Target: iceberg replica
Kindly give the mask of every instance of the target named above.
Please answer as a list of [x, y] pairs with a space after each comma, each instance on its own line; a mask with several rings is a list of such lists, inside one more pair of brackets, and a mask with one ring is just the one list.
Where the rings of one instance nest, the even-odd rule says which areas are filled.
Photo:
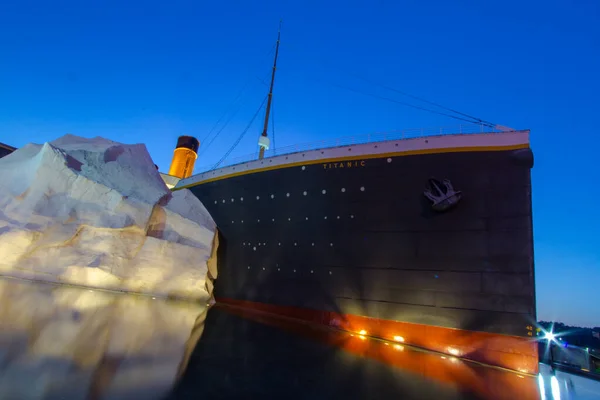
[[42, 281], [205, 301], [212, 296], [212, 280], [217, 277], [216, 265], [217, 233], [215, 223], [201, 202], [187, 190], [170, 191], [162, 179], [143, 144], [126, 145], [98, 137], [90, 139], [67, 135], [43, 145], [29, 144], [0, 159], [0, 275]]

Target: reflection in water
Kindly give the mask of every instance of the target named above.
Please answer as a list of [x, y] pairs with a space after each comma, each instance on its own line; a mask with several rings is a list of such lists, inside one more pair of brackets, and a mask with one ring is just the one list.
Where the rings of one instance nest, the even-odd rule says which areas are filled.
[[578, 375], [552, 368], [545, 364], [540, 364], [540, 372], [538, 377], [540, 393], [540, 399], [545, 400], [596, 400], [600, 399], [600, 381], [593, 379], [584, 375]]
[[202, 333], [207, 307], [199, 303], [167, 301], [146, 297], [46, 284], [41, 284], [12, 280], [0, 280], [0, 400], [47, 399], [159, 399], [167, 393], [186, 365], [188, 357]]
[[192, 356], [187, 370], [169, 399], [173, 400], [206, 398], [237, 399], [283, 398], [288, 399], [416, 399], [478, 399], [539, 400], [537, 381], [535, 377], [482, 366], [445, 355], [417, 350], [409, 346], [370, 339], [359, 332], [354, 334], [306, 324], [226, 306], [217, 305], [208, 313], [205, 330]]
[[167, 301], [139, 296], [12, 280], [0, 280], [0, 400], [88, 399], [92, 400], [145, 399], [264, 399], [269, 398], [310, 399], [420, 399], [571, 400], [598, 399], [598, 382], [541, 367], [539, 378], [481, 366], [447, 355], [418, 350], [398, 342], [384, 342], [367, 337], [368, 332], [350, 333], [219, 305], [207, 312], [207, 307], [194, 303]]

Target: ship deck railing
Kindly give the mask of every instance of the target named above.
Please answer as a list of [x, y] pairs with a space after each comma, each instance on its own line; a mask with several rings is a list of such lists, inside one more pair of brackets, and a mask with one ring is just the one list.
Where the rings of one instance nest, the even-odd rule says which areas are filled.
[[[420, 128], [396, 130], [341, 137], [306, 143], [292, 145], [270, 149], [265, 151], [265, 158], [269, 158], [283, 155], [287, 155], [299, 152], [354, 145], [364, 144], [394, 140], [401, 140], [444, 135], [472, 134], [495, 133], [514, 131], [514, 129], [500, 126], [492, 126], [481, 124], [462, 124], [453, 126], [429, 128]], [[195, 169], [195, 175], [222, 168], [240, 164], [258, 159], [258, 150], [253, 153], [228, 159], [218, 164], [206, 165]]]

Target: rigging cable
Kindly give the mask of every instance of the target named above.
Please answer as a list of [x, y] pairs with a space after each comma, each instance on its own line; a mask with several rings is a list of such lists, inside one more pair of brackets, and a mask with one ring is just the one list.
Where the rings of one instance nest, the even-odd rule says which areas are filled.
[[[474, 121], [473, 119], [469, 119], [434, 110], [393, 99], [388, 97], [377, 95], [371, 93], [360, 91], [360, 90], [333, 83], [329, 83], [330, 85], [347, 90], [360, 94], [369, 96], [394, 103], [417, 109], [440, 115], [446, 116], [452, 118], [472, 123], [478, 122], [480, 120]], [[481, 124], [489, 127], [493, 127], [494, 125], [490, 123], [480, 122]]]
[[321, 60], [319, 64], [326, 69], [339, 73], [349, 75], [364, 81], [374, 86], [378, 86], [397, 93], [440, 108], [463, 117], [462, 118], [438, 111], [404, 102], [386, 97], [363, 92], [362, 91], [323, 81], [321, 81], [332, 85], [361, 94], [370, 96], [402, 105], [429, 112], [472, 123], [480, 124], [489, 127], [495, 127], [496, 124], [453, 109], [394, 88], [372, 81], [364, 77], [350, 71], [347, 71], [334, 65], [326, 63]]
[[231, 153], [240, 142], [243, 138], [262, 109], [268, 97], [269, 96], [265, 96], [260, 106], [256, 111], [252, 118], [246, 127], [232, 146], [227, 152], [211, 169], [212, 170], [216, 169]]
[[272, 147], [273, 152], [275, 152], [275, 132], [274, 113], [274, 103], [272, 103], [271, 108], [271, 119], [272, 133], [271, 135], [273, 144]]
[[378, 86], [383, 88], [397, 93], [429, 104], [440, 108], [472, 119], [482, 124], [486, 124], [488, 125], [495, 126], [495, 124], [493, 123], [470, 115], [444, 106], [439, 104], [419, 97], [397, 89], [391, 87], [383, 84], [372, 81], [364, 77], [360, 76], [356, 74], [351, 73], [349, 74], [353, 76], [375, 86]]
[[[243, 105], [243, 101], [242, 103], [238, 104], [237, 109], [234, 110], [233, 114], [231, 114], [225, 123], [211, 139], [207, 145], [203, 146], [202, 150], [198, 155], [198, 157], [201, 157], [215, 140], [220, 134], [227, 126], [228, 124], [239, 111]], [[232, 106], [252, 80], [250, 79], [239, 93], [235, 100], [229, 105]], [[217, 126], [219, 122], [215, 123], [215, 127]], [[222, 116], [225, 116], [229, 110]]]
[[[234, 99], [225, 110], [221, 116], [209, 131], [200, 142], [201, 145], [206, 141], [229, 112], [230, 112], [234, 105], [239, 99], [252, 81], [252, 76], [249, 77], [243, 86]], [[203, 146], [203, 148], [198, 157], [200, 157], [213, 142], [216, 138], [223, 130], [231, 120], [235, 114], [239, 111], [239, 106], [225, 123], [225, 125], [216, 133], [215, 137], [212, 138], [207, 146]], [[271, 54], [275, 48], [275, 43], [265, 55], [266, 56]], [[264, 78], [262, 82], [257, 76], [254, 77], [264, 84]]]

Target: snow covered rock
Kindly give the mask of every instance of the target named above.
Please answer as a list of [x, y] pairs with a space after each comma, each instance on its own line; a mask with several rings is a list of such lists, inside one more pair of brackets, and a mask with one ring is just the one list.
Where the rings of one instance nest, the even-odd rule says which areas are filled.
[[100, 138], [88, 139], [70, 135], [42, 145], [29, 144], [0, 160], [0, 275], [102, 288], [206, 300], [210, 295], [211, 282], [207, 282], [207, 264], [213, 265], [208, 280], [216, 278], [215, 260], [217, 243], [215, 223], [201, 202], [187, 190], [172, 192], [167, 188], [143, 144], [127, 145]]

